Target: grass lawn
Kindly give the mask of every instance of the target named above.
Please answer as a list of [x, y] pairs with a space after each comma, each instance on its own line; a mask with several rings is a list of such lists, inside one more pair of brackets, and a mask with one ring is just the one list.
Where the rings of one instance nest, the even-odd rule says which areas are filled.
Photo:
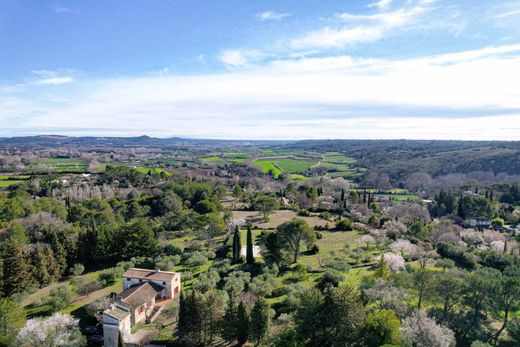
[[[84, 306], [89, 304], [98, 299], [106, 296], [113, 292], [120, 293], [123, 288], [122, 280], [118, 280], [113, 284], [93, 292], [87, 296], [82, 296], [75, 294], [71, 303], [59, 312], [70, 314], [78, 318], [82, 321], [82, 326], [88, 323], [84, 322], [89, 318], [86, 313]], [[45, 304], [45, 299], [49, 297], [51, 291], [54, 289], [65, 286], [70, 287], [74, 294], [74, 286], [68, 279], [63, 281], [54, 283], [46, 287], [40, 289], [26, 297], [22, 302], [21, 305], [26, 308], [28, 317], [52, 314], [50, 305]], [[87, 283], [95, 280], [98, 278], [100, 271], [95, 271], [84, 275]]]
[[289, 176], [292, 180], [303, 181], [310, 179], [311, 178], [300, 174], [290, 174], [290, 176]]
[[300, 218], [304, 220], [312, 227], [317, 225], [324, 226], [328, 223], [331, 227], [333, 224], [333, 222], [329, 222], [323, 219], [316, 216], [305, 217], [299, 216], [293, 211], [289, 210], [279, 210], [270, 214], [267, 222], [263, 220], [262, 216], [259, 212], [255, 211], [232, 211], [233, 218], [245, 219], [249, 220], [253, 223], [254, 227], [261, 229], [274, 229], [279, 225], [283, 223], [291, 220], [294, 218]]
[[336, 252], [340, 250], [345, 247], [345, 245], [349, 244], [354, 246], [356, 242], [361, 236], [355, 231], [345, 232], [321, 231], [322, 239], [317, 240], [316, 243], [319, 248], [319, 253], [314, 255], [304, 255], [300, 258], [299, 262], [303, 264], [312, 266], [314, 269], [319, 268], [319, 259], [332, 258], [331, 252]]

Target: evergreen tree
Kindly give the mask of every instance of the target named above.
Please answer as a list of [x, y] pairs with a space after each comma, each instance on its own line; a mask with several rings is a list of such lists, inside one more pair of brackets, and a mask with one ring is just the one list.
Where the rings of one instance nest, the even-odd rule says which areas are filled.
[[235, 229], [233, 237], [233, 263], [236, 264], [240, 262], [241, 249], [241, 245], [240, 232], [239, 226], [236, 226]]
[[122, 259], [127, 259], [131, 257], [148, 256], [152, 256], [156, 254], [158, 247], [158, 241], [153, 230], [150, 225], [150, 223], [143, 219], [139, 219], [126, 225], [123, 229], [123, 231], [120, 235], [120, 243], [119, 247]]
[[236, 319], [236, 334], [238, 345], [242, 345], [246, 343], [249, 335], [249, 315], [246, 306], [241, 300], [237, 308]]
[[19, 306], [16, 302], [6, 299], [0, 299], [0, 346], [14, 346], [14, 341], [18, 332], [24, 325], [26, 321], [26, 314], [24, 309]]
[[253, 247], [252, 234], [251, 225], [248, 225], [247, 228], [247, 239], [246, 254], [246, 258], [247, 264], [253, 264], [255, 261], [253, 254]]
[[182, 335], [186, 329], [187, 318], [186, 315], [187, 314], [186, 309], [186, 301], [184, 291], [181, 291], [179, 299], [179, 305], [178, 320], [177, 325], [179, 333], [180, 334]]
[[180, 316], [179, 319], [178, 330], [180, 335], [187, 345], [200, 345], [202, 340], [203, 322], [203, 308], [202, 295], [194, 290], [192, 290], [188, 295], [184, 297], [183, 301], [182, 319]]
[[269, 315], [269, 305], [263, 298], [259, 298], [255, 304], [251, 313], [251, 318], [249, 330], [250, 338], [254, 343], [257, 347], [264, 339], [267, 335], [268, 331]]
[[24, 254], [23, 246], [13, 239], [10, 239], [5, 242], [5, 247], [3, 267], [4, 283], [4, 293], [7, 297], [13, 294], [22, 292], [28, 285], [31, 279], [30, 270], [30, 266]]
[[345, 199], [345, 191], [342, 187], [341, 194], [341, 201], [344, 201]]
[[234, 300], [230, 298], [223, 318], [221, 336], [224, 340], [230, 343], [234, 342], [236, 339], [236, 322], [237, 324], [236, 308]]
[[51, 283], [51, 276], [49, 275], [47, 261], [47, 255], [45, 254], [43, 244], [39, 243], [34, 246], [34, 247], [31, 253], [31, 262], [35, 273], [39, 274], [36, 279], [42, 287], [50, 283]]
[[459, 198], [457, 210], [457, 214], [460, 218], [465, 219], [466, 217], [463, 205], [463, 200], [461, 195]]
[[57, 231], [51, 230], [47, 236], [48, 242], [52, 250], [58, 266], [60, 276], [66, 272], [67, 266], [67, 253], [64, 246], [62, 238], [59, 236]]
[[18, 221], [13, 221], [9, 227], [6, 231], [6, 238], [9, 239], [13, 239], [20, 243], [21, 244], [25, 244], [29, 241], [28, 240], [25, 230], [22, 226]]

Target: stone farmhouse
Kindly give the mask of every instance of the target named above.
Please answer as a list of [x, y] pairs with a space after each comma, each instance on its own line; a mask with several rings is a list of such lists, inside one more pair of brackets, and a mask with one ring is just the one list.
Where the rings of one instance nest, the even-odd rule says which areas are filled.
[[117, 347], [120, 334], [123, 341], [128, 345], [138, 345], [137, 341], [131, 333], [131, 328], [135, 325], [142, 322], [147, 323], [151, 323], [158, 317], [162, 310], [169, 301], [180, 294], [181, 286], [180, 275], [179, 273], [156, 270], [132, 268], [126, 271], [123, 276], [123, 292], [117, 295], [114, 302], [111, 307], [103, 312], [103, 323], [104, 347]]

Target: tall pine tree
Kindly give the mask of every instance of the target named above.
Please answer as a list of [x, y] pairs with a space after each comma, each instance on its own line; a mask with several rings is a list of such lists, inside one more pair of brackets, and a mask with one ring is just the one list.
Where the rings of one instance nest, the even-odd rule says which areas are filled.
[[246, 254], [246, 258], [247, 264], [253, 264], [255, 261], [253, 254], [253, 247], [252, 234], [251, 225], [248, 225], [247, 228], [247, 237]]
[[267, 302], [263, 298], [259, 298], [255, 304], [251, 313], [251, 317], [249, 331], [251, 341], [257, 346], [264, 340], [267, 335], [268, 331], [269, 315], [269, 306]]
[[13, 239], [10, 239], [5, 242], [5, 248], [3, 266], [4, 293], [7, 297], [13, 294], [22, 292], [27, 286], [31, 280], [30, 269], [30, 265], [25, 256], [23, 246]]
[[237, 308], [236, 319], [236, 336], [238, 344], [242, 346], [247, 342], [249, 335], [249, 315], [246, 306], [241, 300]]
[[237, 324], [236, 307], [233, 298], [229, 298], [228, 305], [225, 312], [222, 324], [221, 337], [230, 344], [236, 340], [236, 322]]

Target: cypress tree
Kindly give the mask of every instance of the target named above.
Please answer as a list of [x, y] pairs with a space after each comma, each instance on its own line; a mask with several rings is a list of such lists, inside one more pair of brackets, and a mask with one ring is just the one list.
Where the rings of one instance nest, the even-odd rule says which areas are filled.
[[7, 297], [13, 294], [22, 292], [27, 286], [31, 280], [30, 269], [30, 264], [28, 263], [23, 250], [23, 246], [19, 244], [16, 240], [10, 239], [5, 242], [5, 249], [3, 267], [4, 293]]
[[342, 187], [341, 194], [341, 201], [344, 201], [345, 199], [345, 191]]
[[457, 212], [457, 214], [460, 218], [465, 219], [465, 213], [463, 205], [463, 199], [462, 194], [459, 198]]
[[269, 306], [267, 302], [263, 298], [259, 298], [255, 304], [251, 313], [251, 318], [249, 330], [250, 330], [250, 338], [254, 343], [257, 347], [264, 339], [267, 336], [269, 319]]
[[178, 324], [178, 328], [179, 334], [183, 335], [186, 330], [187, 317], [186, 316], [186, 300], [185, 296], [184, 291], [181, 291], [179, 302]]
[[365, 203], [367, 202], [367, 191], [365, 188], [363, 192], [363, 197], [362, 202]]
[[252, 234], [251, 225], [248, 225], [247, 228], [247, 237], [246, 254], [246, 258], [247, 264], [253, 264], [255, 261], [253, 254], [253, 247]]
[[241, 247], [240, 230], [238, 226], [236, 226], [233, 238], [233, 263], [236, 264], [240, 262]]
[[241, 300], [237, 309], [236, 318], [237, 322], [236, 323], [236, 335], [238, 344], [242, 346], [242, 345], [246, 343], [249, 335], [249, 316], [245, 305]]

